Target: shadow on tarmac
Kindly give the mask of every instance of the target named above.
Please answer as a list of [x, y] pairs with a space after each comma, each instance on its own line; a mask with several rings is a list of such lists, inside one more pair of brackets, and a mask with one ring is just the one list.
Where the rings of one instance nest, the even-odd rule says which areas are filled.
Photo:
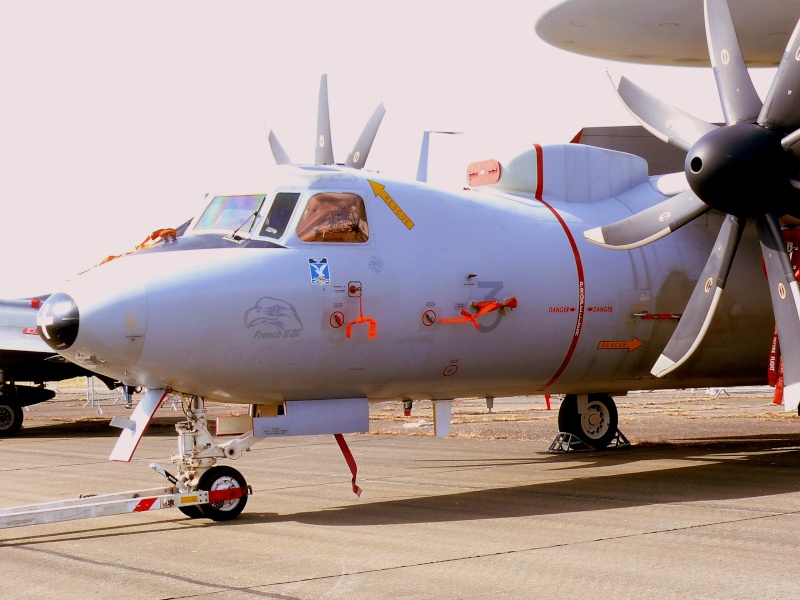
[[[53, 534], [27, 535], [5, 539], [0, 546], [39, 544], [59, 539], [93, 539], [141, 534], [154, 530], [217, 527], [236, 527], [275, 523], [297, 523], [328, 527], [426, 524], [567, 514], [642, 506], [755, 499], [800, 492], [800, 435], [777, 434], [704, 439], [687, 439], [677, 443], [648, 444], [603, 452], [557, 455], [539, 453], [528, 458], [419, 461], [416, 468], [463, 473], [463, 486], [480, 486], [486, 470], [493, 468], [549, 466], [548, 472], [562, 479], [567, 469], [569, 478], [532, 484], [463, 491], [385, 501], [369, 502], [369, 481], [361, 484], [367, 492], [359, 503], [321, 510], [282, 514], [245, 512], [234, 521], [221, 523], [183, 518], [177, 513], [166, 519], [87, 529], [76, 522], [76, 529]], [[781, 513], [773, 504], [761, 507], [764, 518]], [[786, 513], [800, 512], [800, 500], [787, 508]], [[434, 491], [447, 488], [430, 487]]]
[[[442, 461], [454, 469], [464, 469], [464, 485], [470, 485], [469, 470], [475, 470], [474, 484], [479, 486], [482, 474], [487, 468], [547, 464], [563, 464], [563, 469], [570, 469], [570, 479], [525, 485], [478, 490], [370, 503], [366, 502], [317, 511], [288, 514], [282, 516], [243, 514], [233, 525], [245, 525], [256, 522], [295, 522], [323, 526], [360, 526], [432, 523], [565, 514], [587, 511], [597, 511], [635, 506], [696, 502], [715, 502], [772, 496], [800, 492], [800, 435], [757, 435], [628, 447], [627, 449], [575, 455], [553, 455], [537, 456], [530, 459]], [[640, 470], [597, 474], [596, 468], [616, 468], [641, 462]], [[670, 462], [655, 468], [647, 465], [657, 461]], [[775, 508], [765, 510], [765, 515], [773, 515]]]
[[[83, 418], [76, 420], [38, 425], [25, 423], [18, 433], [8, 438], [0, 438], [0, 444], [4, 441], [22, 438], [35, 438], [56, 437], [60, 438], [97, 437], [118, 437], [120, 430], [110, 426], [111, 416], [107, 417], [97, 417]], [[145, 435], [152, 436], [176, 436], [175, 429], [175, 423], [186, 419], [182, 414], [178, 416], [156, 416], [149, 425]]]

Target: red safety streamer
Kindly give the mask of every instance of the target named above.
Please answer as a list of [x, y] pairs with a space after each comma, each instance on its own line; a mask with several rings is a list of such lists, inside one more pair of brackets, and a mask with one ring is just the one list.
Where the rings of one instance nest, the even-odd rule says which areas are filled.
[[774, 395], [773, 402], [776, 405], [783, 405], [784, 387], [784, 378], [782, 364], [782, 356], [779, 360], [779, 366]]
[[333, 434], [352, 474], [352, 488], [354, 493], [359, 497], [361, 496], [362, 490], [356, 483], [357, 471], [357, 466], [354, 458], [342, 434]]
[[494, 300], [476, 302], [472, 304], [478, 311], [474, 316], [466, 310], [461, 310], [462, 318], [443, 318], [439, 320], [442, 322], [448, 322], [452, 323], [461, 322], [471, 322], [477, 331], [479, 328], [477, 321], [478, 318], [488, 313], [504, 308], [508, 308], [512, 309], [517, 308], [518, 304], [516, 297], [512, 297], [502, 302]]
[[[162, 238], [166, 241], [168, 239], [176, 240], [177, 236], [177, 231], [172, 228], [162, 228], [151, 233], [142, 243], [135, 246], [133, 250], [116, 255], [109, 255], [96, 266], [99, 266], [116, 259], [130, 254], [148, 247], [152, 245], [157, 241]], [[84, 271], [78, 274], [86, 273]]]
[[350, 338], [353, 325], [366, 322], [369, 323], [369, 338], [373, 340], [376, 336], [377, 324], [375, 320], [371, 318], [363, 316], [362, 303], [362, 296], [359, 296], [359, 317], [354, 321], [348, 323], [346, 330], [346, 338]]
[[768, 372], [768, 384], [772, 387], [776, 387], [778, 376], [781, 370], [779, 365], [781, 355], [777, 327], [777, 323], [776, 323], [773, 334], [772, 342], [769, 355]]

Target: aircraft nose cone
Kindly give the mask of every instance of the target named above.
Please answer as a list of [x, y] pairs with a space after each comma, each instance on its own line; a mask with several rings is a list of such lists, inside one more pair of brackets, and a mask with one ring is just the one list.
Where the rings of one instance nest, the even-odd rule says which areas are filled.
[[75, 341], [78, 335], [79, 325], [79, 311], [77, 305], [71, 296], [61, 293], [57, 293], [50, 296], [42, 305], [37, 316], [37, 327], [39, 335], [48, 346], [57, 351], [68, 349]]

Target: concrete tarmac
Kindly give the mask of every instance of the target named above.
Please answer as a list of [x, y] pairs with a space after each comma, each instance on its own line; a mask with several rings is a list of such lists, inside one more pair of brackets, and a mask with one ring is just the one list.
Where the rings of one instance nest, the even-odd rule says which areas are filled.
[[[800, 540], [800, 424], [791, 424], [788, 431], [760, 428], [756, 419], [741, 418], [739, 427], [701, 438], [639, 440], [632, 448], [568, 455], [548, 455], [546, 442], [514, 439], [444, 438], [390, 434], [347, 436], [359, 467], [360, 500], [350, 490], [350, 474], [332, 436], [267, 440], [232, 465], [243, 473], [254, 492], [240, 518], [227, 524], [189, 519], [175, 509], [0, 530], [0, 598], [194, 598], [222, 600], [256, 597], [284, 599], [349, 598], [719, 598], [793, 598], [800, 587], [800, 570], [796, 565]], [[0, 507], [162, 485], [162, 479], [146, 467], [153, 460], [167, 465], [177, 446], [173, 430], [157, 426], [143, 440], [133, 461], [125, 465], [106, 461], [114, 440], [104, 427], [64, 422], [27, 428], [17, 438], [0, 440]]]

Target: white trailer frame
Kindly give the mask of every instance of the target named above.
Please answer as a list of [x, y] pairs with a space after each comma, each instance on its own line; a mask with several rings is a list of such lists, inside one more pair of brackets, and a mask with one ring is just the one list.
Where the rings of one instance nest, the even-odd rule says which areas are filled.
[[251, 486], [206, 491], [180, 492], [170, 484], [162, 487], [100, 495], [96, 495], [52, 502], [0, 509], [0, 529], [106, 516], [181, 507], [186, 507], [233, 500], [252, 493]]

